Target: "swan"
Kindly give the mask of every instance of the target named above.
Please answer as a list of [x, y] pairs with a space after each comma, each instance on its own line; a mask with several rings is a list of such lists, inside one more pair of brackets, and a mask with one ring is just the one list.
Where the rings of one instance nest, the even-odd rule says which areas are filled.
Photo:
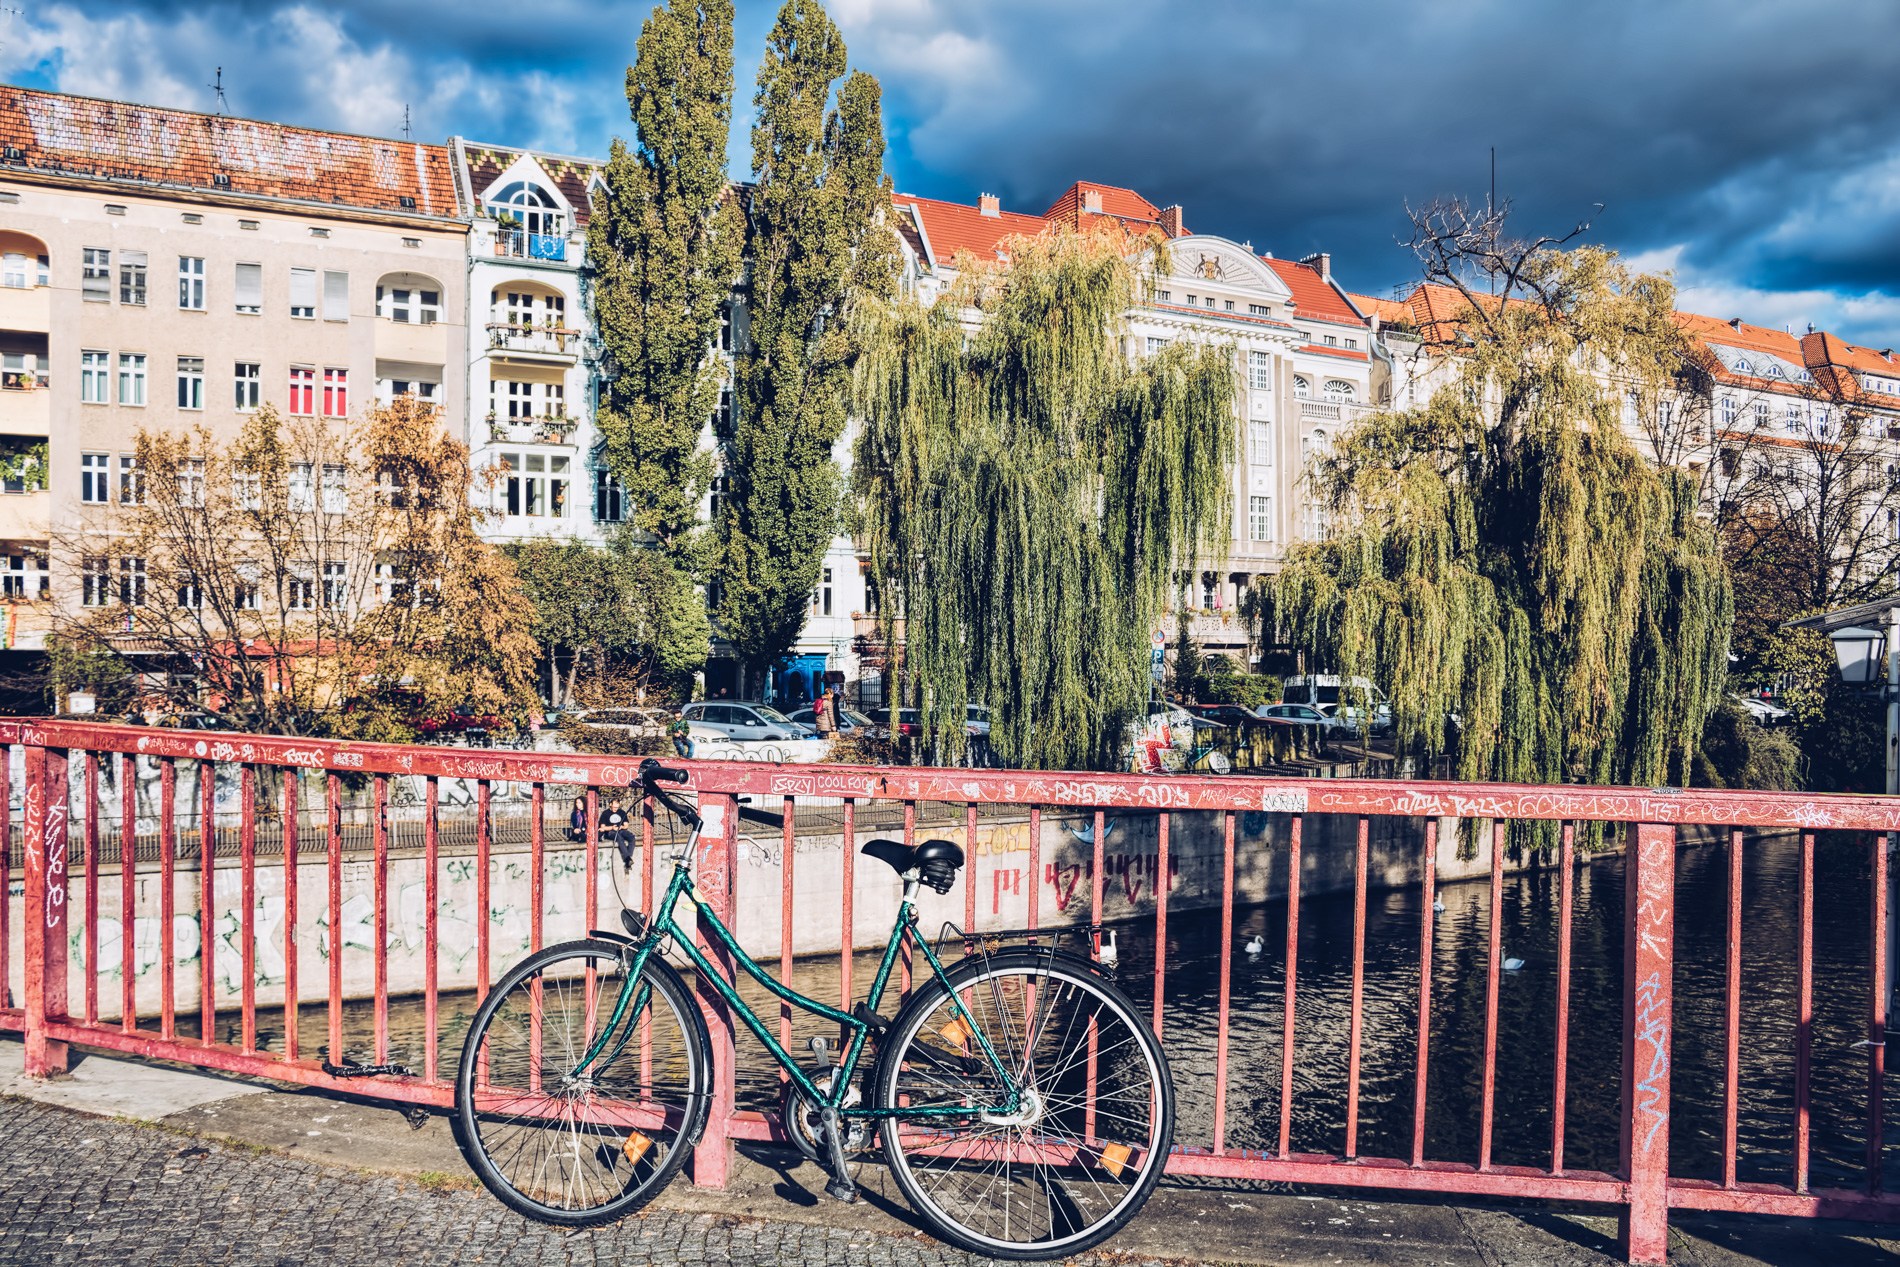
[[1432, 909], [1436, 912], [1442, 913], [1446, 908], [1441, 896], [1435, 898]]
[[1104, 967], [1112, 968], [1118, 965], [1118, 951], [1114, 930], [1109, 930], [1107, 943], [1101, 946], [1099, 952], [1099, 963]]
[[1243, 946], [1245, 950], [1250, 955], [1260, 954], [1265, 948], [1264, 938], [1257, 934]]
[[1508, 971], [1515, 971], [1521, 969], [1524, 965], [1525, 961], [1520, 958], [1506, 958], [1502, 960], [1502, 967]]

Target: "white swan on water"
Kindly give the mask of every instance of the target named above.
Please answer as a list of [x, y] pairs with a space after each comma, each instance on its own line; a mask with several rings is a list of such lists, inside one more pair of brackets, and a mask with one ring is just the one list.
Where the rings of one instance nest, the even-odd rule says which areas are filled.
[[1508, 971], [1515, 971], [1521, 969], [1524, 965], [1525, 961], [1520, 958], [1506, 958], [1502, 960], [1502, 967]]
[[1265, 945], [1263, 937], [1257, 934], [1243, 946], [1246, 952], [1251, 955], [1257, 955], [1265, 949]]
[[1099, 952], [1099, 962], [1102, 966], [1112, 968], [1118, 965], [1118, 949], [1116, 943], [1114, 930], [1109, 930], [1107, 943], [1101, 946]]

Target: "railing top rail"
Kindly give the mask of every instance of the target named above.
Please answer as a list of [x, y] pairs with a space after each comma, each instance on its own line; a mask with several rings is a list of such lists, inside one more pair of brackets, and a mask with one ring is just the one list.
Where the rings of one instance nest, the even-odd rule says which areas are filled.
[[[928, 800], [957, 803], [1071, 806], [1079, 809], [1257, 811], [1385, 816], [1584, 820], [1884, 831], [1900, 831], [1900, 797], [1682, 789], [1222, 776], [1003, 771], [916, 767], [809, 766], [768, 763], [691, 761], [689, 790], [745, 794]], [[616, 787], [633, 786], [641, 758], [604, 754], [519, 752], [311, 739], [54, 720], [0, 721], [0, 742], [325, 770]]]

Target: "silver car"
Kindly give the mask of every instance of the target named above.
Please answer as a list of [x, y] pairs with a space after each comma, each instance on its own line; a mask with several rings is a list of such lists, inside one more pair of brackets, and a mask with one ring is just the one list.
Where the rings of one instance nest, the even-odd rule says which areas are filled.
[[702, 701], [689, 704], [682, 708], [680, 715], [694, 727], [715, 731], [735, 740], [789, 740], [805, 738], [813, 732], [766, 704], [755, 702]]

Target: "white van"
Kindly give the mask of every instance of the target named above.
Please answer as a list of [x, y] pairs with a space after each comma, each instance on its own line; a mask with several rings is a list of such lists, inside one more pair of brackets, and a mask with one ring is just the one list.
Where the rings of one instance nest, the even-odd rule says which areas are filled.
[[[1283, 684], [1282, 702], [1290, 704], [1304, 704], [1331, 712], [1340, 702], [1340, 678], [1336, 675], [1309, 675], [1287, 678]], [[1369, 704], [1373, 713], [1389, 712], [1389, 702], [1383, 692], [1367, 678], [1355, 677], [1351, 680], [1352, 694], [1359, 697], [1349, 702], [1356, 704]]]

